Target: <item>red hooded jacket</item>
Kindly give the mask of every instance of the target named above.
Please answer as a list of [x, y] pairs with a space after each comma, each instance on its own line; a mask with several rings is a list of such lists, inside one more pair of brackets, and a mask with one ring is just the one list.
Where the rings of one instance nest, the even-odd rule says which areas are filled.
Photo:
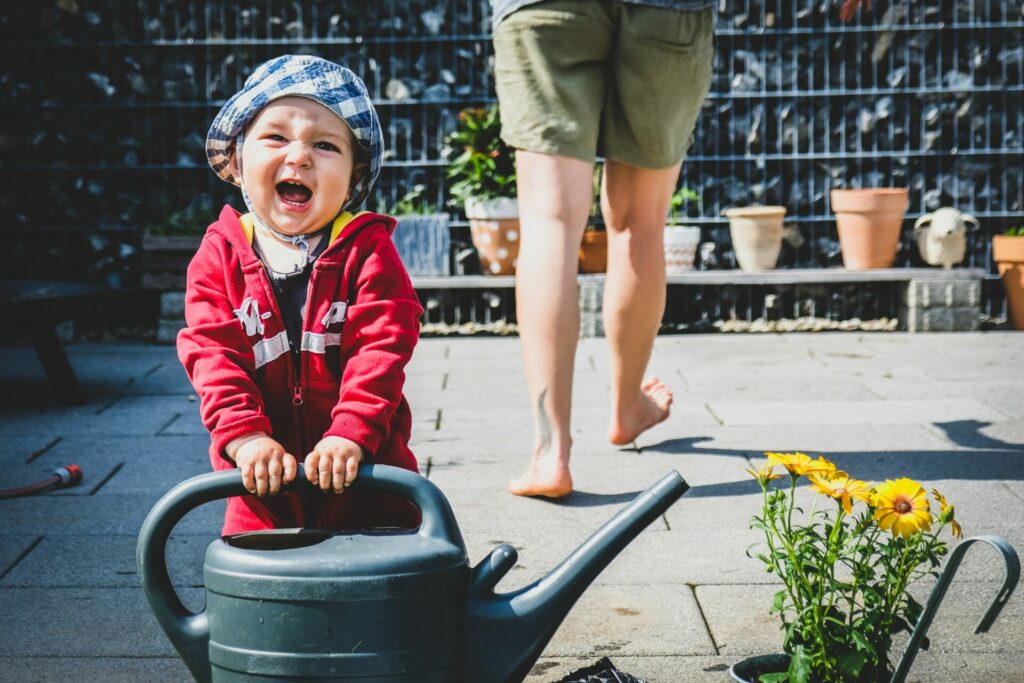
[[[215, 471], [236, 467], [223, 450], [235, 438], [260, 430], [270, 435], [300, 462], [298, 477], [304, 477], [301, 463], [323, 436], [336, 435], [355, 441], [369, 455], [364, 462], [389, 464], [417, 471], [417, 463], [408, 446], [411, 428], [411, 412], [403, 395], [404, 369], [418, 339], [421, 307], [390, 236], [396, 220], [375, 213], [345, 214], [334, 222], [329, 245], [315, 263], [310, 278], [298, 368], [294, 362], [283, 319], [263, 265], [252, 248], [251, 222], [227, 205], [210, 227], [188, 269], [185, 314], [187, 326], [177, 337], [178, 355], [199, 397], [201, 417], [212, 436], [210, 455]], [[352, 529], [370, 526], [417, 526], [419, 514], [412, 505], [389, 495], [356, 487], [341, 494], [304, 491], [260, 498], [249, 496], [229, 499], [223, 533], [302, 526], [330, 529]]]

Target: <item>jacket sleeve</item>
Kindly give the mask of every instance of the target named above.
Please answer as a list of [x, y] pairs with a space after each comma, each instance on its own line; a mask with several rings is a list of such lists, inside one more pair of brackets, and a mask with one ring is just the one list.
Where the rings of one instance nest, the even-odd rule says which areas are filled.
[[388, 232], [382, 227], [365, 231], [366, 238], [360, 235], [354, 273], [346, 275], [354, 288], [342, 333], [341, 348], [343, 367], [339, 401], [332, 410], [332, 423], [325, 435], [341, 436], [356, 442], [372, 457], [388, 432], [392, 417], [402, 400], [406, 366], [418, 340], [422, 309], [407, 273]]
[[227, 459], [223, 449], [233, 439], [259, 430], [271, 434], [271, 424], [265, 412], [263, 398], [253, 378], [255, 374], [255, 356], [241, 325], [236, 318], [227, 293], [230, 264], [212, 239], [204, 238], [202, 245], [188, 267], [185, 307], [186, 328], [180, 331], [177, 338], [178, 356], [199, 397], [201, 418], [211, 435], [215, 450]]

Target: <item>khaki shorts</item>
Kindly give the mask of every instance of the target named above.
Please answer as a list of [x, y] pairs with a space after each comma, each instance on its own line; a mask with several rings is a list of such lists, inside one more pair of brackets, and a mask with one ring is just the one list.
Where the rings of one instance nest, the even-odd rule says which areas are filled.
[[502, 21], [494, 33], [496, 87], [501, 108], [502, 138], [514, 148], [593, 161], [595, 155], [644, 168], [669, 168], [682, 160], [691, 142], [695, 122], [710, 86], [713, 51], [713, 10], [686, 12], [614, 1], [548, 0], [518, 9]]

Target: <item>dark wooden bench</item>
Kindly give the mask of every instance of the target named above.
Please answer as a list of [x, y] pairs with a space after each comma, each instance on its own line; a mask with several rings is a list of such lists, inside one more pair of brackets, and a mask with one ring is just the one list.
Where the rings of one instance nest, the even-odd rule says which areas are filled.
[[60, 323], [80, 317], [108, 291], [105, 287], [83, 283], [56, 281], [0, 280], [0, 315], [3, 323], [0, 327], [0, 339], [5, 342], [30, 339], [57, 400], [63, 403], [75, 404], [84, 401], [83, 392], [55, 328]]

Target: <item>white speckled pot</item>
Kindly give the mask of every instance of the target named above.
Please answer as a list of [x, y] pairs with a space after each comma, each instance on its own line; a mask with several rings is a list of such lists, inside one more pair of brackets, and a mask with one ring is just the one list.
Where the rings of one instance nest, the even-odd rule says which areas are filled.
[[470, 230], [473, 243], [479, 254], [482, 269], [486, 274], [497, 275], [507, 275], [514, 274], [516, 261], [518, 256], [520, 234], [517, 198], [499, 198], [484, 200], [466, 200], [465, 211], [470, 223]]

